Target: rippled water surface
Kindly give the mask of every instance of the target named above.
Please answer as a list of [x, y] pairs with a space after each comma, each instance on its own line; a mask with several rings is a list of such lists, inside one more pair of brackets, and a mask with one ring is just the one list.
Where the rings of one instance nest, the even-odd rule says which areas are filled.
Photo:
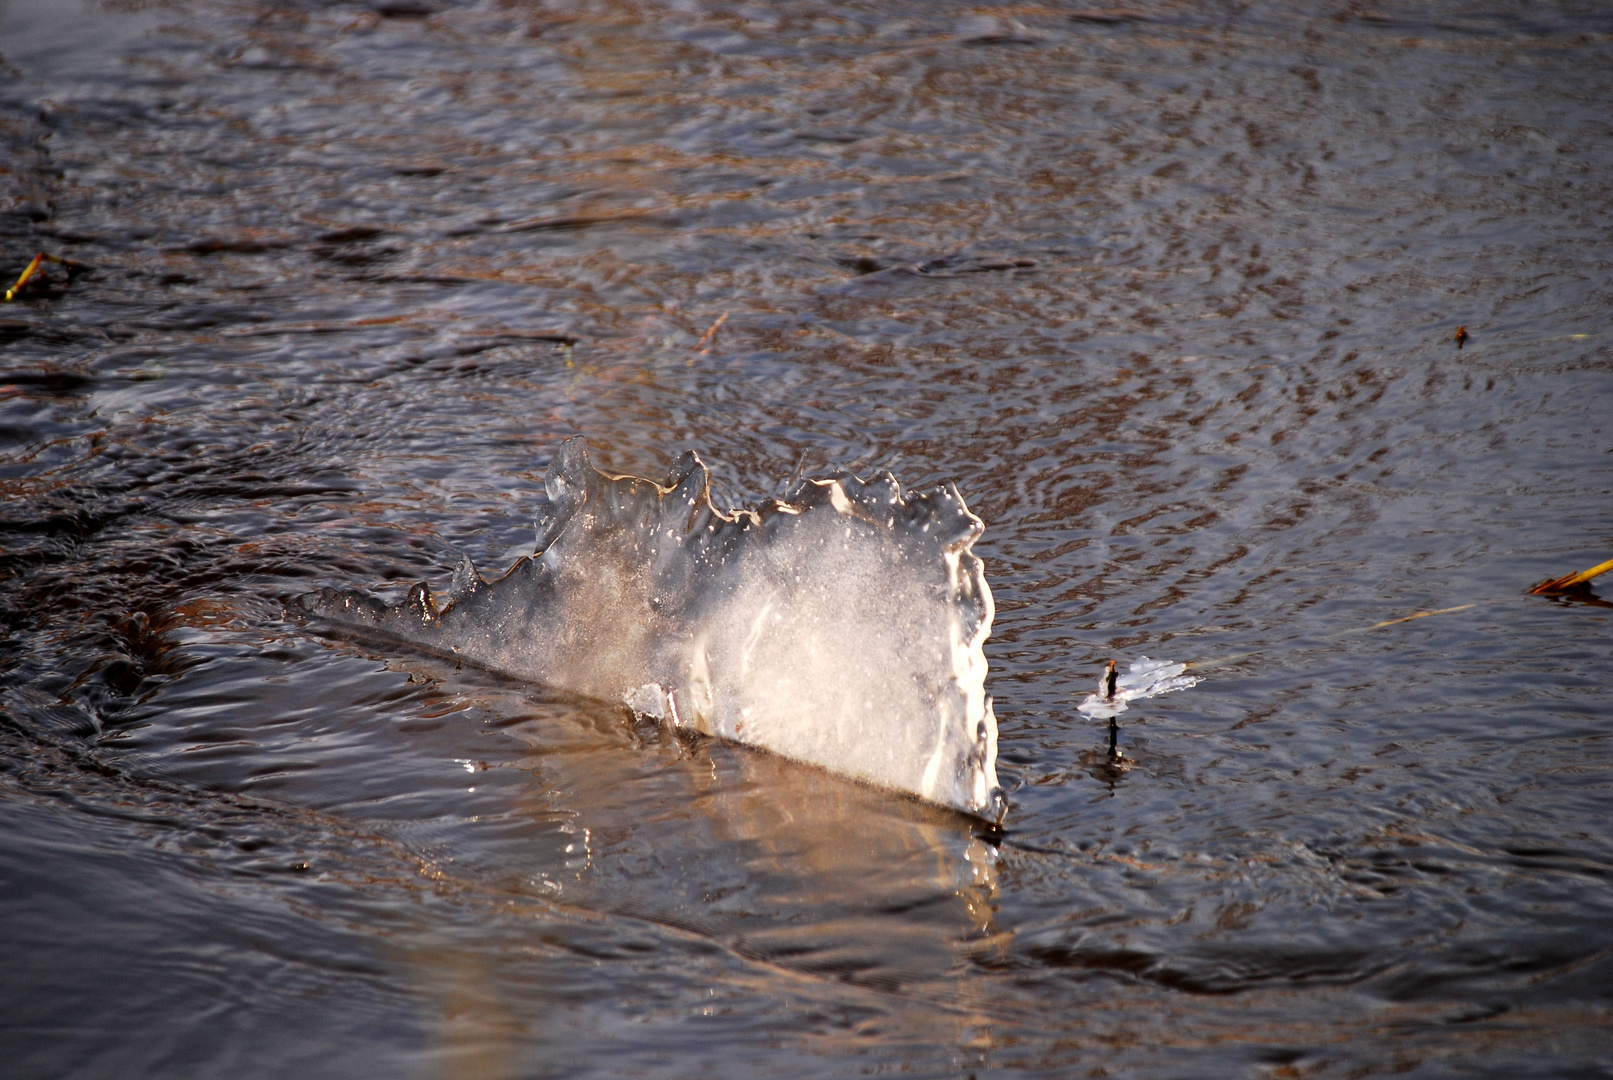
[[[0, 0], [0, 253], [7, 286], [37, 250], [77, 261], [0, 310], [0, 1036], [10, 1077], [1613, 1075], [1613, 611], [1593, 593], [1553, 600], [1524, 590], [1613, 556], [1613, 16], [1602, 3], [1000, 4], [533, 1]], [[612, 468], [656, 475], [685, 447], [713, 464], [719, 504], [757, 503], [802, 470], [891, 468], [909, 486], [952, 479], [989, 528], [979, 546], [999, 607], [988, 650], [1010, 811], [1003, 831], [738, 747], [672, 738], [621, 709], [298, 625], [282, 605], [313, 588], [443, 585], [460, 552], [495, 570], [531, 548], [544, 471], [561, 439], [580, 433]], [[1105, 728], [1075, 711], [1106, 659], [1196, 661], [1199, 686], [1132, 706], [1111, 768]]]

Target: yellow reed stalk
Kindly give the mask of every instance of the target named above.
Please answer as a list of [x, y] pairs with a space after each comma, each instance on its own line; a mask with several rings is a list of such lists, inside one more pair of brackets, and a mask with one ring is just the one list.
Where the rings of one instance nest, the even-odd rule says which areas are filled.
[[14, 286], [5, 293], [4, 301], [8, 303], [17, 295], [38, 269], [45, 257], [45, 253], [41, 252], [35, 256], [22, 273]]
[[695, 349], [699, 350], [699, 355], [707, 355], [710, 350], [704, 346], [713, 341], [718, 331], [727, 320], [731, 312], [723, 312], [695, 345]]
[[1603, 573], [1613, 570], [1613, 560], [1609, 560], [1584, 571], [1540, 582], [1527, 591], [1533, 595], [1557, 593], [1575, 589]]
[[1346, 636], [1352, 634], [1363, 633], [1382, 628], [1423, 618], [1466, 610], [1478, 605], [1471, 603], [1454, 607], [1419, 612], [1411, 615], [1376, 623], [1370, 626], [1340, 632], [1332, 636]]

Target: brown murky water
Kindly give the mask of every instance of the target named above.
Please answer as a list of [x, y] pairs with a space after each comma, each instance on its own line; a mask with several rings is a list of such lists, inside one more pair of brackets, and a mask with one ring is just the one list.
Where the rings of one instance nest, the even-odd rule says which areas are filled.
[[[0, 0], [0, 253], [10, 278], [40, 249], [83, 263], [0, 310], [0, 1039], [15, 1077], [186, 1076], [1597, 1076], [1613, 1074], [1613, 610], [1522, 591], [1613, 556], [1613, 12], [1595, 3], [1043, 6], [804, 2], [539, 3]], [[544, 467], [561, 438], [580, 433], [615, 468], [654, 473], [689, 446], [714, 465], [723, 503], [754, 502], [806, 469], [891, 467], [909, 485], [952, 478], [989, 527], [981, 546], [1000, 608], [989, 654], [1011, 810], [1003, 833], [743, 749], [671, 740], [617, 708], [308, 632], [281, 605], [313, 587], [443, 582], [460, 550], [493, 569], [529, 549]], [[1105, 731], [1074, 711], [1107, 657], [1206, 661], [1204, 684], [1131, 710], [1120, 735], [1130, 771], [1105, 769]]]

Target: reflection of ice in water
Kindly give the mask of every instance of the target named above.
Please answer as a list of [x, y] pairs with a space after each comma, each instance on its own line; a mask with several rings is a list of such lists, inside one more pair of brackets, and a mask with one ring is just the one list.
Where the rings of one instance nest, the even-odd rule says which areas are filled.
[[1095, 719], [1109, 719], [1126, 711], [1130, 702], [1193, 686], [1200, 680], [1196, 677], [1183, 675], [1187, 665], [1183, 663], [1151, 659], [1145, 656], [1131, 663], [1127, 672], [1116, 679], [1112, 698], [1107, 694], [1108, 670], [1100, 679], [1099, 692], [1088, 695], [1077, 707], [1082, 714]]

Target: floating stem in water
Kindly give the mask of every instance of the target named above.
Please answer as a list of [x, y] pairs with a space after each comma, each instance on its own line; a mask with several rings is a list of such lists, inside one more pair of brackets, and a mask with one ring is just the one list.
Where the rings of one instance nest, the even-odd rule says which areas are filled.
[[11, 302], [33, 276], [46, 255], [42, 252], [35, 256], [22, 273], [13, 287], [6, 292], [4, 299], [7, 303]]
[[709, 353], [708, 343], [713, 343], [718, 332], [729, 317], [730, 312], [723, 312], [714, 322], [697, 343], [695, 347], [701, 356]]
[[43, 261], [49, 261], [68, 267], [70, 274], [73, 270], [81, 268], [79, 264], [67, 259], [44, 252], [38, 252], [21, 274], [16, 282], [4, 295], [4, 302], [9, 303], [16, 297], [36, 274]]
[[1527, 591], [1532, 595], [1553, 594], [1577, 589], [1585, 585], [1594, 578], [1613, 569], [1613, 560], [1609, 560], [1581, 572], [1540, 582]]

